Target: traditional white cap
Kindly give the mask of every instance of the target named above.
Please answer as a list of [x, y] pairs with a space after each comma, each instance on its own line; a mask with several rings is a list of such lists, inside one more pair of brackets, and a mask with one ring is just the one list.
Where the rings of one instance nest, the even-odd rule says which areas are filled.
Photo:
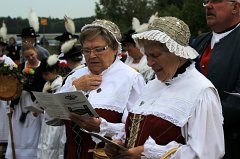
[[121, 53], [122, 49], [120, 41], [121, 41], [121, 34], [120, 30], [116, 24], [108, 20], [102, 19], [98, 19], [94, 21], [90, 24], [88, 24], [82, 27], [81, 31], [82, 31], [88, 28], [93, 27], [100, 27], [105, 29], [112, 34], [118, 44], [118, 53]]
[[144, 32], [136, 34], [133, 34], [132, 36], [136, 43], [139, 48], [139, 40], [142, 39], [157, 41], [161, 43], [165, 44], [169, 51], [180, 57], [182, 57], [186, 59], [195, 59], [198, 55], [197, 51], [193, 49], [193, 48], [189, 46], [190, 32], [188, 25], [181, 20], [177, 18], [173, 17], [159, 17], [161, 18], [157, 18], [148, 26], [148, 30]]

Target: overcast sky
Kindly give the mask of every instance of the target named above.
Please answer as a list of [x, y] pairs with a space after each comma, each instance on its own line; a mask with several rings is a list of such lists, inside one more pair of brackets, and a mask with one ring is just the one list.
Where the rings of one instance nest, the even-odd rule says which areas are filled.
[[87, 17], [95, 15], [95, 2], [99, 2], [99, 0], [0, 0], [0, 17], [8, 17], [6, 16], [14, 17], [18, 17], [27, 18], [31, 8], [36, 12], [37, 16], [42, 17], [47, 17], [58, 18], [62, 19], [63, 18], [65, 14], [70, 17], [72, 18]]

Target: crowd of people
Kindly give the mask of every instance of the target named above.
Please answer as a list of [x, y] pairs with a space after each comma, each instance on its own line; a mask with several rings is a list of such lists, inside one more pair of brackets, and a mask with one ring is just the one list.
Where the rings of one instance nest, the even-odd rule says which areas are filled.
[[[36, 43], [37, 34], [32, 27], [24, 28], [19, 36], [22, 38], [22, 45], [20, 49], [13, 37], [9, 37], [9, 44], [0, 39], [0, 67], [9, 66], [17, 66], [24, 79], [21, 95], [17, 98], [8, 101], [0, 100], [0, 147], [7, 147], [5, 159], [97, 159], [101, 158], [136, 159], [238, 159], [238, 144], [240, 140], [239, 113], [240, 98], [233, 93], [240, 93], [240, 74], [240, 46], [237, 40], [240, 36], [240, 0], [204, 0], [203, 5], [205, 9], [207, 25], [213, 30], [207, 33], [203, 33], [190, 43], [190, 29], [184, 21], [175, 17], [168, 16], [156, 17], [142, 31], [130, 30], [126, 34], [121, 34], [119, 27], [111, 21], [103, 19], [98, 19], [82, 27], [81, 31], [79, 36], [66, 32], [54, 39], [60, 40], [59, 55], [52, 54]], [[69, 120], [50, 118], [44, 110], [40, 113], [25, 108], [38, 103], [32, 91], [47, 93], [82, 92], [100, 117], [93, 117], [80, 115], [73, 111], [69, 113]], [[106, 143], [92, 136], [87, 132], [94, 132], [109, 139], [114, 143]], [[61, 61], [65, 61], [70, 68], [62, 74]], [[12, 128], [9, 134], [7, 111], [7, 107], [11, 115], [10, 120]], [[128, 57], [120, 56], [124, 50]], [[82, 48], [75, 46], [78, 40]], [[100, 151], [103, 152], [100, 157], [96, 153]], [[0, 68], [0, 75], [5, 71]]]

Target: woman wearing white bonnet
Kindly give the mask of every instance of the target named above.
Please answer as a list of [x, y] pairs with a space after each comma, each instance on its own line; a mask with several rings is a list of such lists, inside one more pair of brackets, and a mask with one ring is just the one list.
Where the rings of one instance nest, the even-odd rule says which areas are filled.
[[80, 127], [90, 131], [98, 132], [101, 135], [110, 137], [116, 133], [116, 131], [124, 131], [124, 125], [126, 118], [128, 109], [131, 108], [138, 98], [142, 90], [143, 86], [145, 86], [145, 82], [142, 76], [131, 68], [118, 59], [117, 54], [121, 52], [121, 45], [119, 41], [121, 40], [121, 34], [117, 25], [110, 21], [106, 20], [96, 20], [90, 24], [85, 25], [82, 29], [80, 36], [80, 42], [82, 46], [82, 53], [85, 58], [87, 66], [78, 70], [68, 77], [61, 90], [62, 92], [69, 91], [82, 91], [86, 96], [101, 118], [93, 118], [81, 116], [74, 113], [71, 113], [70, 119], [74, 122], [67, 122], [66, 125], [68, 152], [67, 159], [75, 159], [76, 157], [84, 159], [93, 159], [93, 154], [88, 152], [89, 149], [93, 149], [99, 141], [91, 137], [87, 134], [83, 132], [78, 133], [82, 139], [71, 141], [77, 137], [77, 134], [72, 131], [71, 130], [71, 123], [76, 129], [76, 124]]
[[140, 98], [130, 110], [126, 123], [126, 138], [124, 143], [119, 140], [115, 140], [117, 143], [125, 145], [130, 150], [126, 151], [117, 151], [107, 145], [105, 149], [108, 155], [112, 157], [115, 156], [131, 159], [143, 158], [156, 159], [163, 157], [169, 152], [168, 158], [174, 159], [220, 159], [224, 154], [224, 139], [222, 126], [223, 122], [222, 112], [218, 94], [212, 83], [196, 70], [195, 63], [191, 61], [198, 56], [197, 52], [192, 48], [188, 46], [190, 34], [188, 26], [182, 21], [174, 17], [161, 17], [154, 20], [149, 26], [147, 31], [138, 34], [134, 34], [133, 38], [139, 47], [143, 50], [147, 57], [148, 65], [155, 71], [156, 78], [147, 84]]

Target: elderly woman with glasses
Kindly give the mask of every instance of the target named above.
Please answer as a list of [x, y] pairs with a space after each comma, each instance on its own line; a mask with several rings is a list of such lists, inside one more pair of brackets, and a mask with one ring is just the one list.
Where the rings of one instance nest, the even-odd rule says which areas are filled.
[[[133, 69], [126, 65], [118, 58], [117, 54], [121, 52], [121, 46], [120, 42], [121, 35], [117, 25], [107, 20], [95, 20], [93, 23], [83, 26], [80, 36], [80, 42], [82, 46], [82, 52], [86, 61], [87, 67], [78, 70], [67, 78], [65, 85], [61, 89], [62, 92], [69, 91], [82, 91], [86, 96], [101, 118], [92, 118], [80, 116], [74, 113], [72, 113], [70, 117], [74, 122], [69, 122], [66, 124], [67, 130], [68, 158], [73, 159], [77, 158], [90, 159], [94, 156], [87, 150], [94, 148], [95, 144], [90, 136], [82, 131], [76, 132], [75, 128], [80, 127], [89, 131], [99, 132], [101, 135], [105, 135], [110, 137], [118, 131], [123, 131], [128, 109], [132, 108], [132, 104], [136, 102], [145, 83], [143, 77]], [[80, 136], [78, 139], [75, 137]]]
[[147, 31], [138, 34], [134, 34], [133, 37], [139, 48], [144, 52], [147, 57], [148, 64], [154, 71], [157, 78], [149, 82], [144, 89], [140, 98], [129, 111], [125, 129], [125, 139], [115, 140], [116, 143], [121, 144], [129, 149], [126, 151], [119, 151], [110, 145], [106, 145], [106, 153], [111, 157], [127, 159], [138, 159], [143, 158], [156, 159], [163, 158], [169, 153], [169, 158], [184, 159], [220, 159], [224, 154], [223, 120], [221, 106], [217, 91], [210, 81], [205, 78], [201, 73], [196, 70], [195, 65], [193, 61], [198, 55], [196, 51], [188, 45], [190, 34], [188, 26], [182, 21], [173, 17], [161, 17], [153, 21], [149, 26]]

